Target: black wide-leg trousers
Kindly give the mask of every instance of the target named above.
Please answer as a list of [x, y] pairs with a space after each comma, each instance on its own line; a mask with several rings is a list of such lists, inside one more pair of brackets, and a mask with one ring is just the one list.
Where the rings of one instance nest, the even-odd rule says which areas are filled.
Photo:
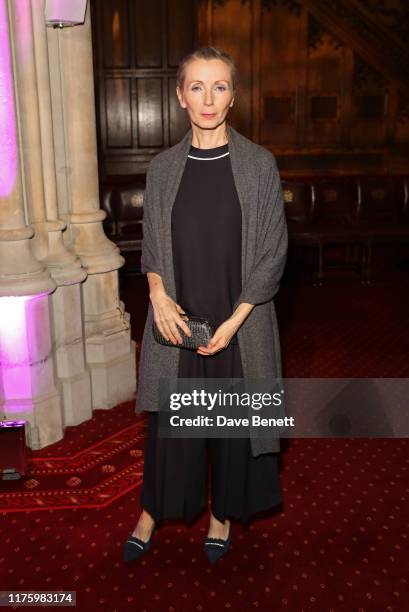
[[[274, 453], [263, 454], [256, 457], [252, 456], [250, 438], [158, 438], [158, 412], [149, 412], [145, 448], [143, 481], [140, 500], [141, 507], [149, 512], [157, 522], [166, 519], [182, 519], [192, 523], [207, 506], [208, 490], [208, 463], [210, 458], [211, 498], [211, 510], [216, 519], [222, 522], [231, 518], [246, 523], [257, 512], [270, 509], [282, 502], [278, 471], [278, 455]], [[224, 350], [212, 356], [204, 357], [194, 352], [181, 349], [179, 372], [179, 377], [211, 377], [242, 378], [243, 374], [239, 348], [238, 344], [231, 344]]]

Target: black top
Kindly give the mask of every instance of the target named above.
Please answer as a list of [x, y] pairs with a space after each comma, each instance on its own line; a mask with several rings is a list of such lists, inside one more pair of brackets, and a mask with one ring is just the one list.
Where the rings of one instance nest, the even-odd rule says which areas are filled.
[[[187, 313], [208, 318], [215, 329], [232, 314], [234, 304], [241, 292], [241, 208], [234, 182], [227, 144], [209, 149], [201, 149], [191, 145], [184, 171], [172, 211], [172, 242], [177, 301]], [[235, 335], [230, 344], [238, 343]]]

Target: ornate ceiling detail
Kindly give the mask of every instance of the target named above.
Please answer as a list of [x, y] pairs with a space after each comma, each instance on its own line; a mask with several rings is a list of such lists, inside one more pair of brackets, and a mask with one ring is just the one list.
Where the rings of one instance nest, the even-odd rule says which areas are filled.
[[409, 4], [407, 0], [358, 0], [359, 3], [381, 21], [382, 25], [395, 34], [406, 45], [409, 38]]
[[389, 52], [394, 53], [390, 47], [390, 39], [365, 19], [365, 15], [345, 4], [339, 0], [328, 0], [324, 3], [308, 0], [306, 4], [320, 5], [328, 14], [329, 10], [333, 18], [337, 18], [346, 24], [348, 28], [355, 32], [359, 32], [360, 36], [364, 39], [366, 43], [372, 45], [376, 50], [380, 46], [385, 45], [389, 47]]
[[390, 80], [396, 80], [403, 93], [409, 93], [409, 49], [405, 46], [383, 26], [377, 24], [374, 18], [369, 19], [367, 10], [360, 6], [357, 1], [345, 0], [303, 0], [304, 7], [329, 30], [334, 33], [346, 44], [350, 46], [370, 64], [376, 67]]
[[[308, 50], [317, 50], [326, 44], [328, 44], [337, 50], [342, 49], [345, 45], [335, 37], [322, 27], [322, 25], [311, 15], [309, 15], [308, 20]], [[326, 37], [326, 42], [324, 41], [324, 37]]]

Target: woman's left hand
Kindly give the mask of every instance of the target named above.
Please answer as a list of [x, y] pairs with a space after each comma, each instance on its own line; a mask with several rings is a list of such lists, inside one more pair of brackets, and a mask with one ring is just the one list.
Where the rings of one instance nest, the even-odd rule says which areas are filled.
[[206, 356], [212, 355], [222, 350], [228, 346], [231, 339], [240, 327], [241, 323], [228, 319], [217, 328], [207, 347], [203, 346], [198, 347], [197, 353]]

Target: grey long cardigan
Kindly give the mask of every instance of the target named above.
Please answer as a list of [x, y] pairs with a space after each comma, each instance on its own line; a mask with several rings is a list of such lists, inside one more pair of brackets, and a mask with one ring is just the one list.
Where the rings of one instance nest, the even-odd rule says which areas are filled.
[[[234, 306], [233, 310], [242, 302], [254, 304], [253, 310], [239, 329], [237, 335], [245, 378], [282, 378], [279, 334], [273, 298], [277, 292], [287, 257], [288, 236], [280, 178], [274, 156], [265, 148], [252, 142], [227, 124], [228, 142], [233, 175], [242, 211], [242, 291]], [[190, 129], [180, 142], [157, 155], [149, 164], [143, 207], [142, 273], [155, 272], [161, 276], [166, 291], [173, 300], [177, 301], [172, 256], [171, 215], [192, 140], [192, 130]], [[150, 302], [142, 340], [136, 402], [136, 413], [158, 410], [158, 387], [160, 377], [177, 379], [180, 350], [158, 344], [152, 335], [153, 308]], [[269, 438], [260, 438], [251, 433], [251, 447], [253, 456], [280, 450], [280, 439], [276, 434]]]

